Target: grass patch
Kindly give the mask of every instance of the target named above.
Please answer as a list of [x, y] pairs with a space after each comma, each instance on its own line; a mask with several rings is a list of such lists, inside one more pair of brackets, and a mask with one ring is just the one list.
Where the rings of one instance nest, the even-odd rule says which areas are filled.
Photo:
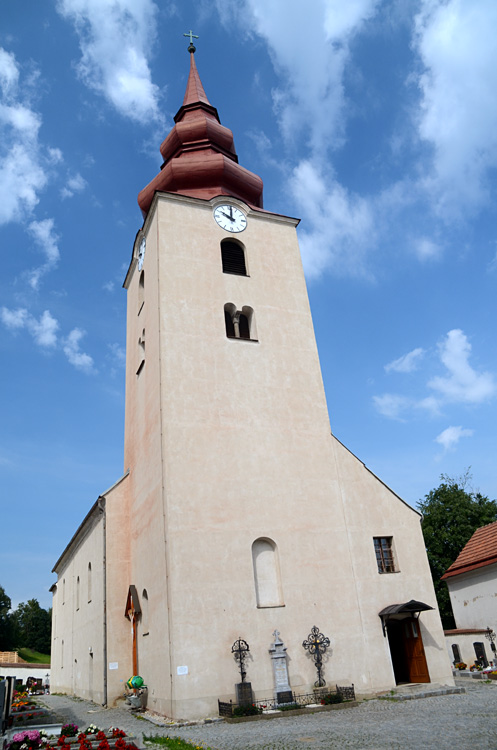
[[202, 744], [191, 743], [176, 737], [170, 737], [158, 735], [143, 735], [144, 742], [149, 743], [173, 750], [210, 750], [212, 749]]
[[18, 652], [20, 657], [25, 661], [29, 663], [37, 663], [50, 664], [51, 658], [49, 654], [42, 654], [38, 652], [28, 648], [21, 648]]

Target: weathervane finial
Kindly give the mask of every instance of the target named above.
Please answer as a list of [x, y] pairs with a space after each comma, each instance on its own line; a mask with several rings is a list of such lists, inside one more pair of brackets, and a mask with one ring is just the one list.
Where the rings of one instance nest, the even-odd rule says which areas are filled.
[[188, 51], [191, 53], [195, 53], [196, 49], [196, 48], [193, 43], [193, 39], [199, 39], [198, 35], [193, 34], [192, 30], [191, 29], [188, 33], [184, 33], [183, 36], [191, 38], [190, 39], [190, 43], [188, 47]]

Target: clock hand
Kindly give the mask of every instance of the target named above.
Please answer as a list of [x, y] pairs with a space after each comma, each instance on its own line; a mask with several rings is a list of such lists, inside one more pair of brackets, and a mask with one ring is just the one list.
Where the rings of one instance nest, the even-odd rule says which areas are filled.
[[231, 221], [233, 221], [235, 220], [234, 217], [229, 215], [224, 212], [221, 212], [222, 214], [223, 215]]
[[234, 221], [233, 212], [233, 207], [231, 206], [229, 207], [230, 215], [230, 220], [233, 221]]

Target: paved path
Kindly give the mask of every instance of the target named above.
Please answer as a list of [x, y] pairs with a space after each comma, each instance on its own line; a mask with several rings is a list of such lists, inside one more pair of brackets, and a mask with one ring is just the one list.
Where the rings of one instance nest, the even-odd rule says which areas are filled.
[[177, 728], [158, 727], [122, 709], [103, 709], [88, 702], [59, 696], [44, 696], [43, 701], [67, 721], [73, 721], [82, 727], [94, 722], [99, 727], [118, 726], [136, 737], [141, 745], [143, 735], [157, 734], [175, 736], [218, 750], [326, 750], [422, 750], [426, 748], [440, 750], [473, 750], [497, 748], [497, 683], [486, 684], [479, 681], [468, 679], [457, 683], [466, 686], [467, 693], [398, 702], [386, 699], [365, 701], [358, 708], [311, 715], [237, 724], [218, 723]]

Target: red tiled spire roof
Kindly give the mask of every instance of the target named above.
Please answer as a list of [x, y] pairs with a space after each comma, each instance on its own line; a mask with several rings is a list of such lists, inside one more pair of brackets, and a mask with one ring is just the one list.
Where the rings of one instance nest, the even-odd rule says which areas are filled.
[[190, 71], [183, 103], [175, 117], [175, 125], [160, 147], [164, 161], [159, 174], [139, 193], [138, 200], [142, 213], [146, 216], [156, 191], [171, 192], [198, 198], [209, 199], [218, 195], [226, 195], [239, 198], [255, 208], [262, 208], [263, 181], [258, 176], [239, 165], [231, 130], [221, 125], [216, 108], [211, 105], [206, 95], [197, 70], [194, 58], [194, 48], [190, 48]]
[[194, 58], [194, 54], [192, 50], [190, 57], [190, 72], [183, 102], [183, 106], [200, 102], [210, 105], [210, 103], [206, 95], [197, 70]]
[[497, 521], [477, 529], [458, 556], [454, 563], [450, 566], [444, 574], [441, 579], [442, 580], [489, 565], [497, 562]]

